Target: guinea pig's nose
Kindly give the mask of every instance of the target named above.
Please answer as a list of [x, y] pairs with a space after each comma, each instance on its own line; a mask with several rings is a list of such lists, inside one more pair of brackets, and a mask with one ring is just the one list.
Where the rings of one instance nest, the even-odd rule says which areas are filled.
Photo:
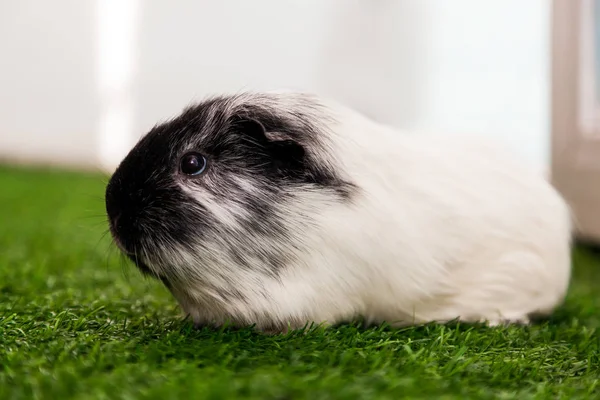
[[121, 217], [121, 213], [119, 212], [118, 212], [113, 215], [110, 215], [109, 213], [109, 223], [111, 227], [114, 231], [116, 231]]
[[119, 194], [117, 188], [115, 188], [114, 179], [114, 175], [110, 181], [106, 188], [105, 197], [105, 206], [108, 217], [111, 223], [112, 223], [115, 218], [118, 218], [118, 214], [120, 214], [119, 210], [118, 201]]
[[121, 251], [129, 255], [134, 253], [135, 243], [137, 242], [139, 235], [139, 231], [136, 227], [136, 218], [120, 212], [109, 218], [110, 229], [114, 242]]
[[105, 199], [105, 203], [109, 226], [111, 234], [116, 245], [125, 253], [130, 253], [132, 246], [132, 241], [135, 241], [135, 233], [131, 226], [135, 226], [134, 210], [132, 209], [130, 196], [126, 188], [116, 184], [113, 177], [106, 190]]

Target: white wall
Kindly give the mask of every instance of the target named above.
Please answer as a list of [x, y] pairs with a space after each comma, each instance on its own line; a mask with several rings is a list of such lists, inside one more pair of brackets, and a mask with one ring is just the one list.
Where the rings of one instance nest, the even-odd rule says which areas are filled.
[[73, 163], [88, 163], [97, 158], [96, 141], [99, 102], [96, 78], [94, 8], [92, 3], [74, 0], [68, 1], [24, 1], [0, 1], [0, 155], [23, 159], [58, 160]]
[[549, 2], [542, 0], [451, 0], [212, 0], [143, 1], [139, 0], [23, 0], [0, 3], [0, 157], [67, 163], [95, 168], [113, 168], [138, 137], [159, 121], [177, 113], [183, 106], [210, 93], [248, 89], [273, 89], [281, 87], [314, 91], [338, 98], [372, 117], [402, 128], [481, 133], [503, 138], [536, 167], [545, 170], [548, 158], [549, 128]]

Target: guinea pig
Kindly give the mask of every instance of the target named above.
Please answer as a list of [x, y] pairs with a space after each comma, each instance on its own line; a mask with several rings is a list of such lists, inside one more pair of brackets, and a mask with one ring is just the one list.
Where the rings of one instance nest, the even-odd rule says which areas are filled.
[[180, 115], [151, 129], [120, 163], [107, 185], [105, 198], [110, 231], [118, 247], [146, 274], [161, 279], [195, 325], [253, 327], [264, 332], [282, 332], [315, 324], [329, 325], [359, 319], [369, 324], [385, 323], [395, 326], [454, 321], [479, 322], [490, 324], [528, 323], [532, 315], [549, 315], [565, 298], [571, 275], [571, 213], [567, 204], [547, 180], [495, 144], [479, 138], [444, 135], [411, 134], [380, 124], [338, 103], [312, 94], [248, 92], [209, 98], [185, 109]]

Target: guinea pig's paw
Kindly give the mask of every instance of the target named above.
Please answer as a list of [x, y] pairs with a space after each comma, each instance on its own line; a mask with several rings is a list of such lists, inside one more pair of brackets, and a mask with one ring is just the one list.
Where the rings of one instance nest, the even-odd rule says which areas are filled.
[[217, 328], [217, 325], [213, 323], [211, 323], [204, 321], [196, 321], [198, 322], [194, 322], [193, 325], [195, 329], [200, 330], [207, 328], [209, 329], [213, 329]]
[[529, 318], [525, 316], [520, 317], [512, 318], [500, 318], [484, 321], [488, 327], [506, 327], [512, 325], [516, 325], [525, 326], [530, 324]]
[[193, 323], [194, 328], [199, 330], [207, 328], [208, 329], [219, 329], [224, 327], [226, 328], [232, 325], [231, 321], [223, 318], [210, 317], [207, 315], [199, 315], [197, 314], [190, 317]]
[[284, 335], [289, 333], [293, 331], [301, 331], [302, 333], [306, 333], [312, 325], [308, 323], [297, 321], [292, 322], [283, 322], [271, 323], [263, 325], [257, 329], [262, 333], [268, 335]]
[[274, 328], [265, 328], [260, 330], [261, 333], [269, 336], [284, 335], [290, 332], [290, 330], [288, 327], [280, 328], [272, 327]]

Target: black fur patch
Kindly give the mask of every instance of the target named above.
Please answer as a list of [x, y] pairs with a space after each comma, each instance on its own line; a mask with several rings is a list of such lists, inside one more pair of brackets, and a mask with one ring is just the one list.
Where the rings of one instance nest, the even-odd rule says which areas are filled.
[[[286, 239], [287, 234], [277, 211], [277, 205], [289, 200], [297, 188], [311, 187], [315, 190], [328, 190], [343, 202], [351, 198], [354, 188], [352, 184], [344, 181], [320, 156], [325, 136], [312, 116], [304, 113], [305, 107], [300, 107], [296, 110], [280, 109], [259, 101], [240, 101], [235, 97], [217, 97], [186, 109], [180, 116], [155, 127], [136, 145], [122, 162], [108, 184], [106, 191], [106, 206], [113, 236], [120, 242], [132, 260], [137, 261], [141, 248], [149, 258], [168, 247], [179, 246], [193, 252], [195, 245], [204, 241], [218, 242], [227, 247], [226, 252], [241, 268], [250, 267], [249, 257], [262, 260], [269, 269], [277, 272], [286, 262], [286, 256], [260, 251], [260, 243], [256, 243], [256, 248], [237, 248], [238, 243], [219, 240], [220, 235], [240, 236], [241, 232], [229, 232], [209, 209], [181, 189], [181, 185], [198, 186], [225, 204], [235, 202], [248, 213], [238, 221], [249, 237]], [[205, 173], [199, 176], [186, 176], [179, 171], [179, 161], [182, 156], [191, 151], [205, 155], [208, 165]], [[139, 269], [150, 269], [145, 264], [137, 262]]]
[[[237, 172], [246, 169], [258, 172], [261, 176], [277, 186], [302, 183], [307, 183], [338, 190], [342, 196], [346, 196], [350, 184], [342, 180], [337, 173], [312, 154], [311, 150], [320, 146], [324, 139], [324, 133], [319, 131], [316, 121], [312, 121], [313, 116], [304, 114], [301, 110], [281, 110], [269, 108], [258, 101], [235, 104], [235, 97], [217, 97], [187, 109], [177, 118], [159, 127], [161, 131], [180, 132], [182, 141], [195, 144], [214, 162], [223, 163]], [[272, 134], [282, 137], [282, 140], [271, 140], [266, 137]]]
[[[194, 201], [178, 187], [173, 179], [173, 159], [168, 150], [177, 142], [176, 136], [164, 133], [155, 135], [151, 132], [140, 141], [122, 162], [111, 178], [106, 189], [106, 208], [109, 219], [111, 233], [122, 245], [126, 253], [138, 266], [142, 272], [148, 272], [149, 268], [140, 262], [141, 254], [151, 252], [157, 246], [176, 244], [191, 248], [192, 241], [202, 237], [214, 220], [202, 204], [194, 204], [194, 213], [189, 213], [189, 204]], [[194, 231], [192, 236], [190, 230]]]

